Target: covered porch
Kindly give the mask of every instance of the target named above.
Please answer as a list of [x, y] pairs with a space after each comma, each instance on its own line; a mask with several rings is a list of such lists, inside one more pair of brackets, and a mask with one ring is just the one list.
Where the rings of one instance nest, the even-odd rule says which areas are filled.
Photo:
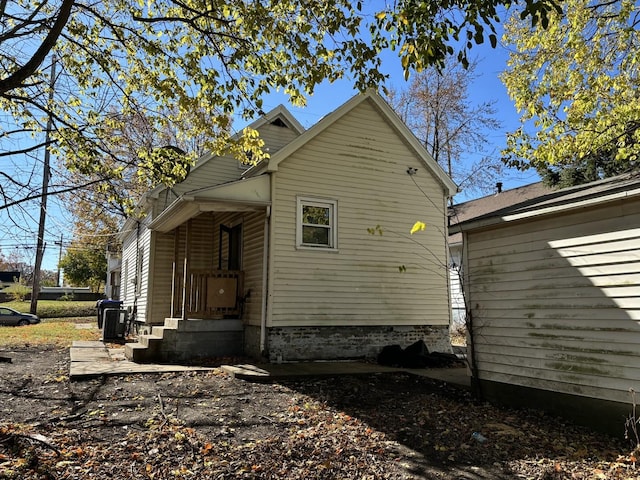
[[154, 240], [149, 276], [150, 289], [147, 321], [139, 338], [137, 347], [129, 347], [127, 356], [134, 361], [172, 363], [199, 358], [244, 354], [244, 332], [246, 323], [259, 323], [263, 312], [262, 295], [264, 254], [270, 208], [268, 175], [192, 192], [178, 198], [149, 224]]

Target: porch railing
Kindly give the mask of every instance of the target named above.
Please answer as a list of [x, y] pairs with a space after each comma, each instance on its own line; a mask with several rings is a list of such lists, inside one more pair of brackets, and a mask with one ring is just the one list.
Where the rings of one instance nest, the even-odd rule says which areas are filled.
[[[176, 278], [174, 294], [174, 299], [182, 299], [182, 293], [186, 294], [186, 301], [185, 306], [187, 315], [192, 317], [209, 319], [240, 316], [242, 312], [243, 284], [243, 272], [235, 270], [191, 270], [187, 278], [187, 286], [183, 288], [182, 279]], [[181, 315], [182, 301], [174, 303], [174, 315]]]

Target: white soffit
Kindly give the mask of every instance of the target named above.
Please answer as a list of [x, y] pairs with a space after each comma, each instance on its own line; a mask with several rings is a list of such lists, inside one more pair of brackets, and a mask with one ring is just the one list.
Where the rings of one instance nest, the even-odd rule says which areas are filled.
[[167, 232], [172, 230], [192, 218], [204, 212], [255, 211], [264, 209], [271, 203], [270, 192], [270, 179], [268, 174], [212, 187], [205, 188], [189, 192], [181, 196], [170, 205], [156, 218], [150, 223], [149, 228], [154, 231]]

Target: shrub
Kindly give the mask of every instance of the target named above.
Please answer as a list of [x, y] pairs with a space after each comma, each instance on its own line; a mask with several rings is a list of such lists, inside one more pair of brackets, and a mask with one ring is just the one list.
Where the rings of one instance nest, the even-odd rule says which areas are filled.
[[[47, 300], [40, 300], [38, 303], [37, 314], [41, 319], [52, 318], [87, 317], [96, 316], [96, 305], [95, 301], [77, 301], [71, 302], [67, 301]], [[11, 302], [5, 305], [20, 311], [29, 311], [30, 304], [26, 302]]]
[[24, 301], [31, 293], [31, 288], [21, 282], [12, 285], [4, 289], [3, 292], [9, 295], [13, 299], [19, 301]]

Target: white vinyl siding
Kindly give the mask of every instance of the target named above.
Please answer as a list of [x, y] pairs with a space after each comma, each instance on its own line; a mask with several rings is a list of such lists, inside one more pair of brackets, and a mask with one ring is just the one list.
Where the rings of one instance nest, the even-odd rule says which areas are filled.
[[[182, 194], [199, 189], [222, 184], [240, 179], [246, 168], [234, 157], [228, 156], [214, 157], [203, 156], [196, 164], [186, 179], [182, 182], [160, 192], [154, 212], [157, 215]], [[266, 153], [272, 155], [300, 135], [295, 130], [266, 123], [258, 128], [261, 137], [265, 143], [263, 148]]]
[[264, 212], [256, 212], [243, 215], [243, 256], [244, 290], [243, 294], [248, 296], [245, 303], [243, 315], [243, 320], [245, 324], [254, 325], [260, 325], [263, 305], [263, 268], [265, 216]]
[[[369, 102], [363, 102], [280, 164], [275, 177], [275, 194], [272, 213], [273, 237], [273, 262], [271, 326], [364, 325], [447, 325], [449, 321], [447, 266], [445, 239], [445, 202], [443, 188]], [[323, 249], [296, 249], [296, 210], [298, 197], [335, 199], [339, 207], [338, 252], [331, 256]], [[417, 220], [427, 223], [427, 230], [410, 236], [410, 229]], [[379, 225], [383, 234], [372, 235], [367, 231]], [[414, 177], [407, 174], [407, 167], [418, 168]]]
[[[230, 212], [226, 213], [205, 213], [191, 220], [190, 264], [190, 270], [218, 270], [220, 247], [220, 226], [242, 225], [242, 269], [244, 273], [244, 295], [250, 290], [250, 295], [245, 306], [244, 318], [246, 322], [259, 325], [262, 305], [262, 289], [264, 222], [264, 212], [241, 213]], [[155, 247], [154, 301], [150, 307], [154, 324], [161, 324], [165, 318], [170, 316], [172, 275], [174, 259], [178, 284], [182, 283], [186, 240], [187, 222], [168, 234], [154, 233]], [[180, 294], [178, 294], [174, 315], [180, 315]], [[223, 236], [223, 264], [226, 259], [225, 253], [227, 236]], [[221, 268], [226, 269], [226, 263]]]
[[175, 248], [175, 232], [165, 233], [153, 232], [153, 256], [151, 260], [152, 264], [153, 275], [150, 281], [154, 301], [150, 302], [148, 308], [149, 312], [147, 322], [155, 324], [163, 324], [165, 318], [170, 317], [171, 295], [173, 260]]
[[449, 276], [450, 282], [450, 292], [452, 315], [452, 329], [458, 329], [464, 327], [466, 320], [466, 308], [461, 283], [462, 265], [462, 246], [459, 244], [450, 246]]
[[629, 200], [605, 206], [499, 226], [488, 229], [468, 232], [465, 241], [467, 247], [468, 296], [473, 309], [475, 346], [481, 379], [621, 402], [629, 402], [628, 388], [640, 389], [640, 326], [640, 200]]
[[123, 241], [123, 252], [122, 256], [125, 267], [122, 273], [121, 283], [123, 294], [121, 298], [124, 308], [136, 306], [137, 311], [136, 318], [141, 321], [146, 319], [146, 307], [149, 290], [149, 265], [151, 238], [150, 231], [145, 227], [150, 218], [144, 218], [137, 229], [134, 222], [131, 230]]
[[164, 190], [159, 194], [155, 210], [156, 216], [161, 212], [177, 198], [181, 195], [191, 191], [228, 182], [234, 181], [239, 179], [244, 169], [240, 168], [238, 161], [234, 157], [228, 156], [214, 157], [204, 161], [206, 157], [198, 161], [202, 164], [196, 164], [189, 175], [184, 181]]
[[263, 148], [265, 152], [271, 155], [275, 154], [276, 152], [299, 136], [299, 135], [293, 128], [283, 127], [267, 123], [259, 128], [260, 137], [264, 140], [265, 144]]

